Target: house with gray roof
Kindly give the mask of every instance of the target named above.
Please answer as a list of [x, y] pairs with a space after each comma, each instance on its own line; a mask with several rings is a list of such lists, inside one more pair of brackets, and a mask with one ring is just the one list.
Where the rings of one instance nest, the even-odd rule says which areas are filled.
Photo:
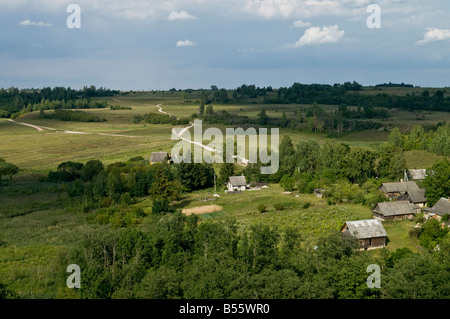
[[384, 183], [380, 186], [379, 190], [384, 193], [387, 197], [391, 198], [395, 198], [401, 195], [407, 194], [406, 193], [406, 192], [410, 191], [421, 190], [420, 189], [416, 183], [417, 182], [411, 181], [405, 182], [400, 182]]
[[426, 204], [427, 200], [425, 196], [425, 189], [420, 189], [418, 190], [412, 190], [408, 191], [403, 195], [401, 195], [396, 199], [401, 200], [408, 200], [409, 202], [414, 204], [420, 207], [422, 207], [426, 206]]
[[386, 247], [386, 243], [387, 233], [382, 224], [379, 220], [375, 219], [367, 219], [369, 220], [349, 221], [346, 222], [341, 229], [341, 232], [345, 234], [350, 235], [358, 239], [360, 244], [360, 250], [367, 250]]
[[426, 176], [426, 169], [410, 169], [404, 171], [404, 180], [406, 181], [425, 180]]
[[423, 209], [424, 213], [426, 219], [431, 218], [435, 218], [439, 220], [445, 215], [450, 215], [450, 199], [448, 198], [442, 198], [437, 202], [435, 203], [433, 207], [429, 208], [430, 207], [427, 207]]
[[245, 176], [231, 176], [233, 177], [229, 177], [229, 180], [227, 184], [228, 191], [232, 192], [235, 191], [245, 191], [247, 187], [246, 179]]
[[169, 161], [170, 159], [170, 155], [166, 152], [152, 152], [150, 158], [150, 164], [161, 163], [165, 161], [165, 160]]
[[408, 201], [394, 201], [390, 202], [379, 202], [376, 206], [372, 211], [374, 218], [381, 220], [392, 220], [413, 219], [415, 216], [415, 214], [420, 213], [420, 207], [419, 207]]

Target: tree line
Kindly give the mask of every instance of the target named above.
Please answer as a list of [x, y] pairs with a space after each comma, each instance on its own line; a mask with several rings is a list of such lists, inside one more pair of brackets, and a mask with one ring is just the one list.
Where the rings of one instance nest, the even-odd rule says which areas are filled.
[[12, 87], [7, 89], [0, 88], [0, 117], [9, 117], [14, 114], [18, 114], [26, 112], [36, 111], [42, 108], [46, 109], [71, 108], [99, 108], [106, 107], [106, 102], [96, 99], [102, 97], [112, 96], [119, 93], [119, 91], [102, 88], [97, 89], [94, 85], [89, 87], [85, 86], [80, 90], [75, 90], [70, 88], [58, 87], [51, 88], [47, 87], [40, 89], [20, 89]]
[[389, 135], [389, 143], [406, 151], [417, 150], [426, 150], [441, 156], [450, 156], [450, 122], [440, 122], [433, 128], [427, 131], [420, 125], [415, 125], [410, 131], [403, 133], [397, 128], [392, 129]]

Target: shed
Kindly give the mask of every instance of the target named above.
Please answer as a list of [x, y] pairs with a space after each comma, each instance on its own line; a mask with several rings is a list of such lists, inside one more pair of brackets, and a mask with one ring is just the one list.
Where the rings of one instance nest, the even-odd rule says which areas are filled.
[[229, 180], [227, 184], [227, 187], [229, 191], [245, 191], [247, 187], [246, 179], [245, 176], [231, 176], [233, 177], [229, 177]]
[[408, 201], [394, 201], [392, 202], [382, 202], [378, 203], [376, 207], [372, 211], [374, 217], [381, 220], [394, 220], [409, 219], [413, 219], [415, 215], [420, 212], [420, 207], [413, 204]]
[[165, 161], [165, 160], [169, 160], [170, 158], [169, 154], [166, 152], [152, 152], [150, 158], [150, 164], [161, 163]]
[[347, 221], [341, 229], [341, 233], [347, 234], [353, 236], [359, 240], [361, 250], [366, 250], [371, 249], [382, 248], [386, 246], [387, 233], [382, 224], [379, 220], [375, 219], [367, 219], [369, 220], [351, 221]]
[[426, 177], [426, 169], [410, 169], [404, 171], [404, 179], [405, 181], [424, 180]]

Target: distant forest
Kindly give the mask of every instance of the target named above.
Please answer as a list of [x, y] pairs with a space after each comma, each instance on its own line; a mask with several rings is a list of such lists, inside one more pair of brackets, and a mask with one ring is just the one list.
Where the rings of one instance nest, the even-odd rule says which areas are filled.
[[119, 91], [102, 88], [97, 89], [94, 85], [89, 87], [85, 86], [80, 90], [75, 90], [70, 88], [58, 87], [53, 88], [47, 87], [40, 89], [20, 89], [12, 87], [7, 89], [0, 88], [0, 117], [16, 117], [25, 113], [42, 109], [57, 109], [102, 108], [106, 107], [106, 102], [94, 98], [112, 96], [120, 93]]

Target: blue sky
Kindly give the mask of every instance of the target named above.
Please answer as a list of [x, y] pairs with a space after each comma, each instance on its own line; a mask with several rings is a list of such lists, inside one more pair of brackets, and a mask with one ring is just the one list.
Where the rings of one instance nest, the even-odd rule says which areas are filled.
[[[0, 0], [0, 87], [36, 88], [46, 86], [69, 86], [76, 88], [91, 84], [115, 89], [132, 90], [208, 88], [213, 84], [224, 88], [235, 88], [245, 83], [260, 86], [290, 86], [293, 82], [310, 83], [338, 83], [355, 80], [367, 86], [387, 82], [401, 82], [424, 86], [450, 86], [450, 5], [449, 1], [383, 0], [377, 2], [368, 0], [195, 0], [150, 1], [136, 0], [33, 0]], [[66, 7], [73, 2], [81, 7], [81, 29], [68, 29]], [[381, 28], [368, 28], [366, 22], [370, 14], [366, 11], [369, 4], [378, 4], [381, 10]]]

